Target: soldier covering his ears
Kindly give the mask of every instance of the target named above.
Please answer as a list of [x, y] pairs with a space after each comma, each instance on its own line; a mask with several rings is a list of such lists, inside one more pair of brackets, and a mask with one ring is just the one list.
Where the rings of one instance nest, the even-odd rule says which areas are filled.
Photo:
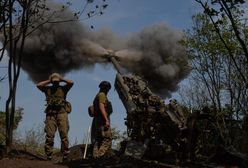
[[[49, 78], [48, 80], [42, 81], [37, 84], [37, 88], [43, 92], [45, 94], [47, 103], [46, 106], [47, 106], [45, 110], [46, 115], [45, 126], [46, 139], [45, 144], [45, 151], [48, 160], [52, 160], [52, 153], [54, 142], [54, 138], [56, 130], [58, 129], [61, 140], [61, 152], [63, 155], [63, 160], [66, 160], [69, 153], [69, 149], [68, 134], [69, 129], [68, 114], [71, 110], [70, 104], [66, 101], [66, 97], [68, 92], [71, 88], [73, 85], [73, 81], [62, 78], [62, 76], [57, 73], [53, 73]], [[60, 85], [60, 81], [65, 83], [65, 85]]]

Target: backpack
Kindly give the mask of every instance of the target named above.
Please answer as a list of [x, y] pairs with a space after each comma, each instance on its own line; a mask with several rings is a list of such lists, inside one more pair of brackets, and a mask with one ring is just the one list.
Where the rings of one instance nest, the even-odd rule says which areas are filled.
[[[99, 114], [97, 114], [99, 110], [98, 105], [98, 100], [99, 102], [98, 97], [98, 93], [93, 102], [93, 105], [90, 105], [88, 108], [88, 113], [90, 117], [95, 117]], [[105, 109], [108, 115], [111, 115], [113, 111], [111, 102], [107, 99], [106, 102], [106, 109]]]
[[91, 104], [88, 108], [88, 113], [90, 117], [95, 117], [96, 115], [95, 111], [94, 110], [94, 106], [92, 105]]
[[67, 113], [71, 113], [72, 109], [71, 103], [67, 101], [65, 101], [65, 103], [64, 108]]

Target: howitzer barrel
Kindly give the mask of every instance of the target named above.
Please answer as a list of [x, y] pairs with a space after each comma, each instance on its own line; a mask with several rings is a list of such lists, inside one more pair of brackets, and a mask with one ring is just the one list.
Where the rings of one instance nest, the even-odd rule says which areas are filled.
[[115, 83], [115, 87], [121, 100], [122, 100], [123, 104], [126, 109], [128, 113], [133, 113], [137, 107], [136, 106], [133, 102], [129, 92], [129, 88], [125, 83], [123, 79], [123, 76], [121, 74], [117, 73]]
[[[119, 59], [112, 50], [107, 50], [107, 54], [102, 57], [112, 63], [117, 72], [115, 80], [115, 88], [126, 110], [127, 116], [125, 119], [125, 124], [127, 127], [127, 134], [132, 140], [140, 142], [144, 142], [147, 140], [153, 140], [149, 142], [153, 143], [157, 145], [161, 145], [161, 142], [165, 143], [173, 148], [177, 149], [181, 149], [181, 144], [178, 143], [184, 143], [183, 139], [185, 135], [181, 133], [186, 129], [184, 122], [185, 120], [182, 119], [178, 109], [176, 105], [172, 106], [173, 104], [165, 105], [163, 99], [156, 95], [150, 90], [148, 86], [148, 82], [144, 81], [141, 77], [131, 74], [127, 74], [119, 64]], [[157, 141], [153, 141], [154, 138]]]
[[107, 55], [106, 53], [105, 57], [109, 60], [108, 61], [112, 63], [117, 72], [115, 82], [115, 87], [122, 102], [128, 113], [133, 113], [135, 111], [136, 107], [137, 106], [133, 103], [132, 98], [129, 92], [130, 89], [129, 88], [125, 83], [124, 78], [125, 75], [122, 74], [121, 69], [122, 69], [117, 60], [114, 51], [110, 50], [109, 50]]
[[122, 75], [121, 71], [121, 67], [117, 61], [115, 57], [116, 56], [111, 56], [110, 54], [109, 59], [109, 61], [112, 62], [112, 63], [114, 67], [120, 75], [121, 73]]

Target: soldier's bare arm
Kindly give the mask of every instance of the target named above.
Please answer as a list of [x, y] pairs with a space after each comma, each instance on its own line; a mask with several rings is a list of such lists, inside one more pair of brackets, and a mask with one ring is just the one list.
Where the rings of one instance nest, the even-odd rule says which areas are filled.
[[105, 127], [108, 128], [110, 127], [110, 123], [108, 119], [107, 114], [104, 103], [99, 103], [99, 108], [102, 115], [105, 120]]
[[49, 80], [44, 80], [46, 81], [42, 81], [40, 82], [36, 85], [39, 90], [40, 88], [41, 92], [47, 85], [51, 83], [51, 81]]

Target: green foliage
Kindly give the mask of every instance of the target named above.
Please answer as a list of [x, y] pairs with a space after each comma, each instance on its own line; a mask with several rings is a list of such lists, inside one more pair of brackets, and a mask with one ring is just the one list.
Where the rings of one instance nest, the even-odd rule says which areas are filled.
[[26, 149], [34, 151], [38, 152], [36, 153], [44, 154], [45, 137], [44, 126], [45, 125], [38, 125], [38, 126], [31, 128], [28, 130], [26, 130], [24, 136], [18, 142], [19, 144], [24, 146], [25, 148]]
[[[23, 112], [24, 109], [19, 107], [19, 109], [18, 107], [15, 113], [14, 125], [14, 129], [16, 129], [20, 121], [22, 120]], [[5, 112], [0, 111], [0, 125], [1, 127], [5, 127], [6, 123], [6, 119], [5, 121], [6, 117]]]
[[[208, 103], [218, 106], [219, 109], [226, 104], [230, 104], [233, 111], [237, 110], [244, 111], [246, 107], [239, 108], [234, 106], [239, 102], [234, 102], [235, 98], [242, 98], [241, 102], [245, 102], [246, 99], [245, 94], [247, 93], [247, 89], [242, 90], [244, 94], [239, 95], [241, 94], [237, 91], [240, 86], [245, 88], [245, 84], [243, 83], [238, 71], [236, 69], [229, 52], [234, 53], [236, 61], [238, 62], [240, 67], [247, 67], [247, 66], [243, 58], [243, 53], [239, 44], [234, 37], [234, 33], [231, 31], [231, 27], [228, 21], [224, 18], [222, 19], [221, 32], [220, 32], [222, 37], [226, 42], [224, 45], [219, 36], [214, 30], [214, 25], [211, 23], [209, 18], [204, 14], [198, 14], [193, 17], [194, 24], [192, 30], [187, 32], [187, 39], [185, 43], [187, 47], [189, 55], [192, 61], [192, 64], [194, 71], [193, 75], [197, 82], [201, 82], [206, 88], [209, 94], [210, 100]], [[242, 68], [241, 71], [245, 74], [247, 68]], [[247, 31], [247, 27], [243, 27], [243, 31]], [[222, 101], [223, 97], [227, 100]], [[226, 47], [228, 47], [228, 51]]]
[[[0, 112], [0, 144], [3, 144], [5, 140], [6, 126], [6, 113], [1, 111]], [[14, 130], [17, 129], [18, 125], [22, 119], [23, 114], [23, 110], [25, 109], [19, 107], [16, 111], [14, 121]]]
[[34, 127], [29, 130], [25, 131], [24, 144], [26, 146], [30, 148], [40, 148], [44, 146], [45, 139], [44, 126], [37, 126], [39, 127]]
[[241, 151], [240, 145], [242, 142], [242, 136], [243, 136], [241, 128], [241, 124], [242, 124], [241, 120], [237, 120], [231, 119], [229, 114], [231, 113], [230, 108], [227, 106], [223, 108], [219, 111], [212, 106], [204, 106], [201, 110], [193, 109], [193, 114], [199, 113], [195, 115], [190, 119], [196, 119], [195, 122], [196, 123], [194, 131], [197, 136], [197, 140], [195, 143], [195, 154], [198, 159], [202, 159], [204, 160], [217, 151], [219, 147], [228, 147], [232, 146]]
[[[193, 16], [193, 25], [191, 30], [186, 31], [186, 39], [184, 43], [187, 47], [187, 51], [192, 62], [193, 71], [192, 73], [191, 82], [197, 84], [191, 86], [191, 96], [189, 99], [199, 101], [194, 103], [192, 108], [203, 109], [207, 111], [208, 118], [197, 123], [197, 127], [201, 130], [197, 142], [197, 148], [196, 153], [199, 157], [203, 157], [215, 150], [216, 146], [221, 145], [225, 147], [233, 146], [240, 149], [241, 137], [242, 137], [241, 122], [242, 117], [246, 112], [248, 108], [248, 90], [246, 80], [248, 71], [247, 49], [246, 47], [248, 43], [247, 38], [248, 27], [246, 22], [243, 19], [244, 11], [239, 8], [241, 1], [222, 1], [218, 0], [209, 2], [210, 1], [197, 0], [202, 6], [205, 12]], [[205, 95], [204, 99], [198, 98]]]
[[[247, 20], [246, 13], [242, 5], [245, 2], [242, 0], [227, 0], [229, 1], [217, 0], [208, 1], [206, 0], [195, 0], [202, 6], [204, 10], [204, 14], [209, 18], [214, 27], [214, 31], [218, 35], [220, 40], [223, 44], [228, 53], [228, 54], [231, 59], [231, 61], [234, 65], [239, 76], [241, 81], [246, 84], [246, 89], [248, 85], [247, 70], [248, 63], [248, 59], [247, 34], [243, 31], [247, 29]], [[228, 24], [228, 29], [224, 29], [224, 31], [228, 30], [231, 35], [231, 42], [235, 41], [235, 45], [229, 45], [229, 39], [223, 33], [223, 27], [227, 27]], [[224, 19], [228, 22], [223, 22]], [[242, 62], [242, 64], [239, 63]], [[238, 56], [237, 54], [238, 51]]]

